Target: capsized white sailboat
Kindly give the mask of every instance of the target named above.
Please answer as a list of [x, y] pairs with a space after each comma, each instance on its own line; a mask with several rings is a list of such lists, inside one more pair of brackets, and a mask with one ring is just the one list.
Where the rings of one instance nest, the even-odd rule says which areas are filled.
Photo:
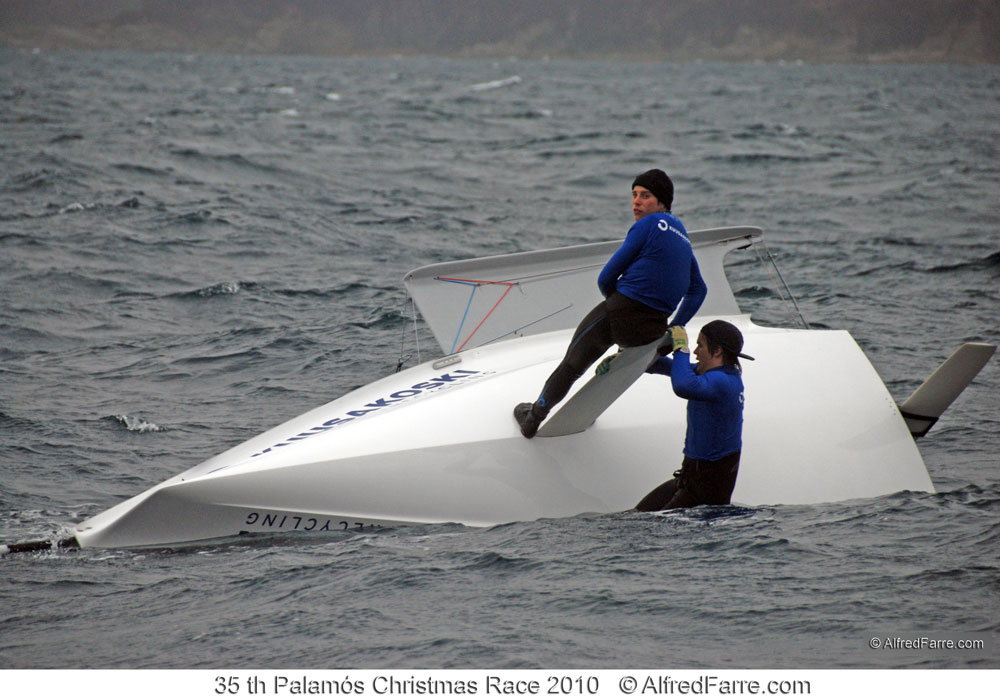
[[[662, 377], [642, 374], [656, 346], [628, 350], [603, 377], [580, 382], [532, 441], [523, 439], [510, 412], [517, 402], [532, 399], [562, 356], [576, 322], [600, 299], [595, 277], [620, 241], [429, 265], [408, 273], [405, 284], [446, 355], [374, 382], [259, 435], [81, 523], [57, 546], [128, 547], [167, 545], [250, 533], [360, 531], [394, 525], [453, 522], [474, 526], [629, 509], [679, 465], [685, 429], [685, 402], [675, 397]], [[906, 418], [859, 347], [846, 331], [758, 327], [738, 306], [722, 267], [726, 254], [762, 240], [759, 228], [740, 227], [691, 232], [691, 239], [710, 293], [688, 328], [692, 338], [706, 321], [722, 317], [738, 326], [755, 361], [745, 368], [744, 449], [733, 501], [744, 504], [805, 504], [877, 496], [906, 490], [932, 492], [934, 488], [915, 442], [990, 358], [995, 346], [967, 344], [905, 404]], [[47, 547], [54, 543], [34, 542], [0, 548], [0, 552]]]

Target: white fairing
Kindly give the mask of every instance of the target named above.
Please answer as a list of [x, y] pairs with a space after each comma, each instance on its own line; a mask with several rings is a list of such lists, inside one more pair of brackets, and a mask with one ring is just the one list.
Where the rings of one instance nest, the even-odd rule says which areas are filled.
[[[541, 518], [627, 510], [680, 466], [686, 422], [686, 402], [673, 395], [668, 377], [644, 374], [586, 432], [560, 437], [523, 439], [510, 413], [517, 402], [532, 400], [565, 351], [572, 329], [596, 298], [574, 304], [561, 329], [540, 332], [510, 331], [567, 304], [549, 290], [525, 304], [531, 315], [488, 313], [496, 298], [480, 309], [463, 298], [457, 316], [451, 312], [429, 321], [444, 348], [463, 338], [485, 317], [478, 332], [511, 337], [497, 342], [469, 341], [462, 353], [435, 363], [426, 363], [372, 383], [269, 431], [79, 525], [75, 535], [82, 546], [124, 547], [174, 543], [253, 532], [357, 530], [400, 523], [455, 522], [478, 526]], [[737, 310], [720, 264], [726, 251], [760, 234], [753, 228], [691, 234], [711, 293], [700, 315], [687, 326], [692, 338], [709, 319], [724, 318], [739, 326], [755, 362], [744, 362], [745, 403], [742, 462], [733, 501], [747, 505], [816, 503], [882, 495], [903, 490], [934, 491], [925, 466], [891, 395], [847, 332], [759, 328]], [[578, 260], [566, 267], [565, 259], [548, 250], [556, 269], [575, 268], [571, 277], [587, 278], [594, 291], [600, 266]], [[406, 281], [433, 288], [434, 275], [414, 271]], [[591, 259], [608, 258], [615, 245], [602, 244], [589, 251]], [[414, 294], [426, 318], [428, 299]]]

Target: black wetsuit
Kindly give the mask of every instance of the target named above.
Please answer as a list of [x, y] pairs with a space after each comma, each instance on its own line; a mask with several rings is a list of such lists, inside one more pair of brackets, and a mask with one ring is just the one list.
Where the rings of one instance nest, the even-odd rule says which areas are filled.
[[668, 314], [629, 298], [619, 292], [613, 292], [609, 297], [599, 304], [586, 315], [577, 328], [561, 363], [550, 376], [543, 388], [538, 400], [539, 405], [549, 409], [563, 399], [576, 380], [613, 345], [628, 347], [645, 345], [662, 337], [666, 331]]
[[741, 453], [737, 452], [716, 460], [702, 460], [684, 457], [681, 470], [674, 473], [674, 477], [656, 488], [644, 497], [635, 508], [640, 511], [657, 511], [676, 508], [686, 508], [701, 505], [728, 505], [737, 479]]
[[605, 299], [587, 314], [578, 326], [561, 363], [548, 379], [535, 403], [536, 411], [544, 414], [565, 397], [574, 382], [613, 345], [632, 347], [650, 343], [665, 335], [669, 316], [676, 311], [673, 324], [684, 325], [695, 314], [706, 296], [707, 290], [685, 229], [679, 219], [668, 211], [648, 215], [633, 224], [622, 245], [605, 265], [598, 278], [598, 285]]

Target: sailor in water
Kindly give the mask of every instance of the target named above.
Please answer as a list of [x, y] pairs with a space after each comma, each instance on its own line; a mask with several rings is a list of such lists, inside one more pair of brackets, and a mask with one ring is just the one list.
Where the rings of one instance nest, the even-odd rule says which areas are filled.
[[608, 261], [598, 277], [598, 286], [605, 299], [587, 314], [577, 328], [561, 363], [549, 377], [536, 402], [518, 404], [514, 409], [514, 416], [524, 437], [531, 438], [554, 406], [564, 398], [575, 381], [614, 343], [624, 347], [641, 346], [652, 342], [665, 335], [670, 315], [676, 310], [672, 323], [681, 327], [692, 318], [704, 300], [707, 292], [685, 228], [679, 219], [670, 212], [673, 199], [673, 183], [662, 170], [654, 169], [640, 174], [632, 183], [632, 205], [635, 222], [629, 230], [623, 244]]
[[647, 494], [635, 508], [640, 511], [654, 511], [703, 505], [728, 505], [737, 477], [742, 446], [741, 440], [744, 393], [739, 358], [754, 359], [742, 352], [743, 342], [742, 333], [733, 325], [723, 320], [713, 320], [701, 328], [694, 353], [698, 363], [694, 366], [688, 358], [687, 335], [683, 328], [671, 327], [671, 345], [661, 347], [661, 351], [673, 352], [673, 357], [663, 356], [646, 370], [650, 373], [670, 375], [674, 394], [687, 400], [687, 427], [682, 468], [674, 473], [674, 477]]

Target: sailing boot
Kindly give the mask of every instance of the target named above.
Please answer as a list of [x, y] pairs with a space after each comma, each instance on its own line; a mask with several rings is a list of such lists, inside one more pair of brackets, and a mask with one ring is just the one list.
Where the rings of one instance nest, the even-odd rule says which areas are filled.
[[548, 414], [548, 410], [540, 406], [536, 403], [520, 403], [514, 409], [513, 414], [520, 427], [520, 431], [525, 438], [532, 438], [537, 432], [541, 423]]

